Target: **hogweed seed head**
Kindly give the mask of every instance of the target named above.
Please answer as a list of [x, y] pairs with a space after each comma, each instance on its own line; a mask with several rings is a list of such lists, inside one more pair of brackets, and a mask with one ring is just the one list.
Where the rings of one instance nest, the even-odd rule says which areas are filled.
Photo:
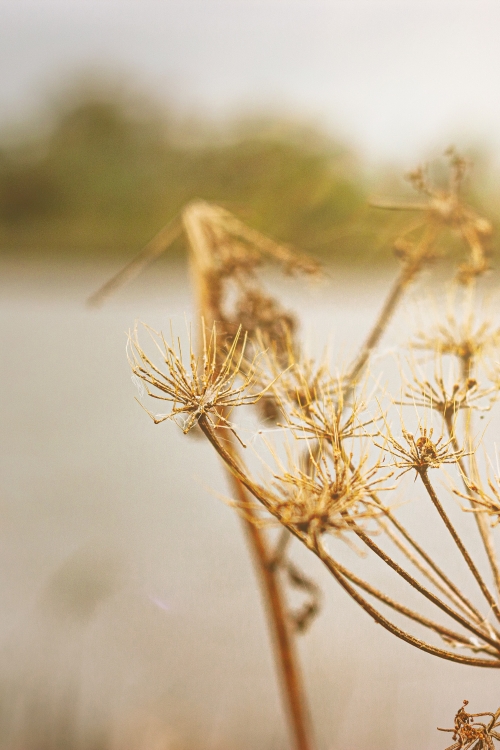
[[294, 526], [304, 534], [315, 534], [330, 533], [343, 537], [346, 532], [353, 531], [355, 525], [385, 513], [384, 507], [379, 500], [376, 504], [371, 497], [376, 492], [393, 489], [383, 484], [392, 476], [392, 472], [386, 472], [380, 476], [381, 462], [377, 460], [372, 466], [368, 466], [368, 456], [364, 455], [355, 461], [353, 454], [346, 454], [338, 444], [330, 450], [323, 450], [310, 455], [310, 466], [308, 472], [295, 465], [280, 474], [274, 474], [276, 493], [273, 502], [275, 515], [284, 524]]
[[[494, 740], [500, 741], [500, 736], [498, 730], [500, 723], [500, 709], [495, 713], [490, 712], [474, 713], [467, 713], [466, 708], [468, 701], [464, 700], [463, 705], [456, 713], [454, 721], [454, 727], [450, 729], [442, 728], [437, 727], [439, 731], [448, 732], [453, 733], [453, 739], [454, 743], [445, 750], [494, 750]], [[482, 717], [489, 717], [489, 721], [473, 721]]]
[[442, 355], [453, 355], [469, 369], [469, 363], [476, 361], [497, 349], [500, 344], [500, 328], [496, 327], [488, 320], [478, 320], [472, 315], [468, 315], [463, 321], [453, 314], [448, 314], [445, 322], [437, 321], [430, 330], [421, 330], [416, 333], [411, 345], [415, 349], [425, 350]]
[[444, 464], [451, 464], [459, 462], [463, 458], [472, 452], [461, 449], [455, 450], [453, 437], [445, 441], [443, 433], [438, 439], [433, 441], [433, 428], [419, 427], [418, 435], [413, 435], [402, 426], [402, 436], [406, 444], [396, 441], [386, 421], [386, 430], [381, 436], [384, 440], [383, 444], [377, 446], [388, 452], [393, 458], [393, 465], [402, 470], [400, 476], [413, 469], [419, 474], [423, 474], [432, 468], [439, 468]]
[[445, 382], [442, 370], [442, 358], [438, 353], [435, 359], [434, 376], [432, 380], [418, 373], [413, 363], [410, 364], [412, 379], [406, 384], [402, 399], [394, 402], [402, 405], [419, 407], [435, 411], [442, 415], [448, 425], [453, 425], [454, 420], [459, 411], [463, 409], [475, 409], [479, 411], [488, 411], [498, 396], [498, 391], [494, 387], [482, 388], [477, 380], [473, 377], [459, 378], [454, 377], [452, 372]]
[[500, 477], [496, 475], [495, 477], [487, 476], [487, 489], [478, 477], [470, 477], [463, 474], [462, 478], [469, 492], [468, 495], [455, 488], [453, 491], [456, 495], [472, 502], [474, 507], [464, 507], [465, 512], [483, 513], [490, 517], [492, 526], [497, 526], [500, 522]]
[[139, 342], [137, 327], [129, 336], [128, 357], [133, 374], [143, 382], [149, 396], [171, 404], [171, 411], [167, 414], [156, 416], [146, 410], [156, 424], [168, 420], [173, 420], [187, 433], [196, 425], [201, 417], [208, 418], [213, 427], [226, 427], [234, 431], [227, 417], [235, 407], [256, 403], [271, 385], [256, 392], [251, 389], [257, 381], [257, 356], [242, 368], [246, 339], [239, 330], [227, 346], [222, 351], [218, 344], [215, 324], [207, 336], [203, 325], [203, 346], [201, 356], [196, 356], [191, 345], [189, 355], [189, 366], [184, 366], [180, 342], [168, 344], [163, 336], [145, 325], [163, 361], [163, 365], [158, 367], [146, 353]]
[[[422, 221], [412, 222], [407, 229], [395, 242], [395, 252], [404, 262], [427, 261], [432, 260], [436, 255], [433, 246], [438, 235], [443, 229], [450, 229], [459, 234], [468, 248], [469, 254], [468, 260], [460, 265], [457, 272], [457, 279], [462, 285], [467, 285], [488, 270], [486, 240], [492, 232], [491, 223], [463, 202], [460, 193], [467, 166], [466, 161], [451, 147], [444, 153], [449, 162], [449, 177], [447, 189], [436, 188], [430, 179], [427, 167], [420, 167], [408, 174], [407, 178], [415, 190], [428, 200], [421, 203], [397, 203], [374, 201], [374, 206], [386, 209], [419, 212], [423, 214]], [[425, 239], [414, 242], [408, 237], [419, 229], [428, 229], [428, 234]]]

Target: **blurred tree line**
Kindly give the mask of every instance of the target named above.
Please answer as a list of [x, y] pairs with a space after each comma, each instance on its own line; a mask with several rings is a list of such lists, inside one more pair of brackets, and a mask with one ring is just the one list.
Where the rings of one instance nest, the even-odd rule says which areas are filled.
[[[368, 207], [368, 181], [353, 150], [314, 129], [287, 120], [247, 120], [216, 126], [207, 120], [189, 121], [158, 108], [152, 101], [124, 86], [80, 78], [64, 89], [52, 104], [35, 122], [24, 123], [14, 135], [0, 134], [0, 248], [6, 251], [30, 249], [39, 253], [95, 254], [130, 253], [138, 250], [191, 199], [201, 198], [221, 204], [264, 233], [304, 250], [338, 262], [379, 261], [391, 257], [392, 241], [408, 219], [407, 213], [378, 211]], [[493, 188], [487, 155], [476, 148], [472, 203], [483, 207], [491, 218], [496, 219], [498, 189]], [[375, 183], [378, 194], [396, 198], [405, 196], [398, 170], [378, 171]]]
[[259, 230], [307, 251], [351, 258], [362, 250], [359, 216], [366, 211], [366, 187], [354, 155], [346, 148], [309, 129], [277, 121], [240, 123], [217, 130], [207, 123], [177, 122], [148, 102], [118, 90], [87, 86], [82, 88], [75, 84], [74, 90], [68, 89], [52, 110], [49, 127], [31, 125], [14, 141], [0, 138], [0, 244], [4, 249], [29, 248], [43, 251], [118, 253], [140, 248], [191, 199], [201, 198], [222, 204]]

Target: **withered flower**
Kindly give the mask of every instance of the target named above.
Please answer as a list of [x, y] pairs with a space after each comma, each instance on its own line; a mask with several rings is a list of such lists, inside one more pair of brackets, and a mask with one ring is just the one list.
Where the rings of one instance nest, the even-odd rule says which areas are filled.
[[278, 492], [274, 500], [274, 514], [282, 523], [295, 526], [305, 534], [331, 533], [341, 536], [347, 531], [352, 531], [354, 525], [384, 513], [384, 507], [371, 499], [372, 493], [393, 488], [381, 486], [391, 476], [392, 472], [380, 476], [380, 461], [368, 468], [366, 454], [356, 461], [352, 454], [345, 454], [338, 445], [329, 452], [321, 451], [320, 456], [310, 455], [311, 470], [306, 472], [295, 466], [291, 470], [275, 475], [275, 486]]
[[455, 451], [453, 437], [443, 442], [444, 436], [443, 434], [433, 443], [433, 428], [419, 427], [419, 436], [414, 436], [402, 426], [402, 435], [407, 445], [397, 442], [386, 422], [386, 432], [382, 435], [385, 443], [377, 446], [385, 450], [393, 456], [394, 460], [392, 465], [404, 470], [399, 474], [399, 478], [413, 468], [418, 474], [425, 474], [429, 468], [438, 468], [444, 464], [456, 463], [463, 457], [471, 453], [461, 449]]
[[353, 398], [349, 404], [345, 404], [343, 391], [341, 382], [336, 382], [331, 379], [315, 390], [313, 398], [303, 400], [297, 399], [296, 403], [292, 402], [289, 409], [285, 412], [287, 425], [298, 439], [305, 438], [328, 442], [334, 445], [339, 444], [345, 439], [364, 436], [366, 427], [375, 421], [374, 417], [368, 416], [363, 420], [362, 414], [365, 408], [364, 403]]
[[[453, 734], [454, 743], [445, 750], [494, 750], [494, 745], [493, 740], [500, 740], [500, 734], [495, 731], [499, 726], [500, 709], [495, 713], [487, 712], [472, 714], [465, 711], [469, 701], [464, 700], [463, 705], [458, 711], [455, 716], [454, 727], [450, 729], [438, 728], [439, 731], [454, 733]], [[489, 722], [479, 722], [473, 720], [482, 717], [490, 717]]]
[[394, 402], [403, 405], [408, 405], [435, 410], [443, 416], [447, 424], [451, 425], [454, 418], [461, 409], [469, 409], [473, 408], [480, 411], [488, 411], [498, 394], [494, 387], [482, 388], [474, 377], [468, 377], [464, 380], [450, 377], [446, 383], [443, 376], [440, 358], [437, 358], [434, 376], [432, 380], [418, 374], [414, 366], [411, 370], [412, 380], [406, 384], [402, 400]]
[[214, 427], [225, 427], [235, 432], [227, 417], [233, 408], [240, 406], [255, 404], [272, 384], [254, 393], [252, 388], [257, 378], [257, 356], [242, 369], [246, 339], [239, 345], [241, 331], [238, 332], [222, 356], [217, 341], [215, 324], [207, 338], [203, 325], [203, 351], [201, 356], [196, 356], [191, 346], [188, 367], [183, 364], [180, 341], [175, 345], [169, 345], [163, 335], [146, 327], [167, 368], [162, 369], [153, 363], [139, 342], [137, 329], [129, 336], [128, 357], [134, 375], [146, 384], [146, 390], [149, 396], [173, 404], [169, 414], [155, 415], [146, 410], [156, 424], [169, 420], [176, 421], [186, 434], [194, 427], [202, 416], [208, 418]]
[[451, 147], [444, 153], [449, 162], [449, 180], [447, 189], [441, 189], [434, 186], [429, 178], [427, 168], [419, 168], [409, 173], [407, 177], [414, 189], [426, 198], [426, 202], [396, 203], [377, 201], [372, 204], [376, 207], [423, 213], [422, 220], [412, 223], [407, 231], [396, 242], [396, 253], [409, 260], [419, 251], [419, 242], [415, 246], [406, 237], [421, 228], [428, 227], [433, 238], [443, 229], [448, 228], [458, 233], [469, 248], [469, 259], [458, 268], [457, 279], [463, 284], [467, 284], [488, 269], [487, 252], [485, 241], [492, 231], [492, 227], [489, 221], [463, 202], [460, 193], [467, 166], [466, 161]]
[[345, 394], [345, 384], [341, 374], [336, 377], [331, 374], [326, 359], [318, 364], [314, 360], [297, 356], [290, 343], [285, 371], [274, 349], [268, 349], [263, 355], [265, 378], [273, 380], [272, 396], [285, 421], [285, 427], [289, 428], [297, 439], [311, 439], [334, 442], [353, 437], [360, 437], [366, 434], [364, 428], [378, 419], [366, 414], [364, 401], [356, 396], [346, 399]]
[[462, 477], [465, 484], [471, 494], [466, 494], [455, 488], [453, 491], [457, 495], [472, 502], [476, 507], [463, 509], [467, 512], [480, 512], [485, 513], [491, 517], [491, 525], [496, 526], [500, 521], [500, 476], [493, 477], [488, 476], [487, 483], [489, 489], [486, 489], [482, 483], [477, 477], [473, 479], [462, 474]]
[[422, 330], [417, 333], [412, 343], [412, 347], [438, 353], [442, 355], [453, 355], [467, 367], [472, 360], [476, 361], [490, 351], [500, 346], [500, 328], [496, 327], [488, 320], [477, 321], [472, 314], [461, 320], [453, 314], [448, 314], [446, 322], [437, 322], [431, 331]]

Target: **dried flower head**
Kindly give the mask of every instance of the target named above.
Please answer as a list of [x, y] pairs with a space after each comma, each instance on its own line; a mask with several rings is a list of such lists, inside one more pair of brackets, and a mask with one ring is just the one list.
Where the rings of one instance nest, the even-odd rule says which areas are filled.
[[[374, 202], [375, 206], [396, 210], [404, 210], [423, 213], [423, 220], [413, 222], [406, 231], [395, 243], [396, 253], [404, 259], [410, 260], [422, 251], [421, 242], [413, 243], [407, 237], [422, 228], [428, 228], [430, 244], [441, 230], [448, 228], [458, 233], [469, 249], [469, 259], [458, 268], [457, 279], [465, 285], [488, 269], [485, 241], [492, 231], [491, 223], [462, 201], [460, 193], [467, 166], [465, 159], [458, 154], [453, 147], [444, 152], [449, 161], [449, 177], [447, 189], [437, 188], [430, 180], [427, 167], [420, 167], [406, 175], [415, 190], [428, 199], [424, 203], [400, 203]], [[424, 242], [424, 252], [429, 252], [429, 247]]]
[[349, 403], [345, 403], [342, 382], [329, 376], [316, 384], [314, 391], [305, 385], [301, 391], [295, 390], [295, 399], [285, 404], [283, 410], [286, 420], [286, 424], [298, 439], [312, 439], [329, 442], [334, 447], [349, 438], [366, 436], [365, 428], [374, 422], [375, 418], [371, 416], [362, 417], [365, 407], [363, 401], [352, 398]]
[[498, 394], [494, 387], [482, 388], [474, 377], [460, 378], [454, 378], [451, 372], [446, 382], [442, 372], [442, 359], [437, 355], [435, 363], [435, 372], [432, 380], [420, 375], [412, 364], [411, 369], [412, 380], [406, 384], [402, 400], [394, 402], [403, 405], [409, 405], [434, 410], [441, 414], [450, 426], [453, 422], [454, 418], [461, 409], [469, 409], [473, 408], [480, 411], [488, 411]]
[[391, 476], [392, 472], [380, 476], [380, 461], [368, 468], [368, 456], [365, 455], [355, 462], [353, 454], [346, 454], [338, 444], [331, 450], [309, 455], [309, 470], [305, 471], [296, 466], [279, 474], [275, 474], [275, 485], [278, 491], [273, 501], [273, 512], [282, 523], [294, 526], [303, 533], [310, 534], [332, 533], [341, 536], [344, 532], [353, 530], [354, 525], [384, 513], [384, 509], [380, 502], [376, 503], [370, 498], [374, 492], [393, 488], [381, 486]]
[[235, 407], [257, 403], [268, 388], [255, 392], [251, 389], [257, 379], [256, 357], [242, 369], [246, 338], [239, 347], [240, 330], [222, 354], [218, 345], [215, 324], [208, 337], [203, 326], [203, 350], [201, 356], [196, 356], [190, 346], [189, 367], [185, 367], [182, 360], [182, 352], [179, 340], [176, 345], [169, 345], [162, 334], [146, 327], [167, 369], [161, 370], [147, 355], [139, 342], [137, 328], [129, 337], [128, 358], [134, 375], [146, 384], [146, 390], [149, 396], [173, 404], [170, 413], [158, 415], [148, 413], [156, 424], [168, 420], [174, 420], [186, 433], [193, 428], [201, 417], [207, 417], [213, 427], [225, 427], [235, 432], [227, 417]]
[[[464, 700], [463, 705], [458, 711], [455, 716], [453, 728], [449, 729], [437, 728], [440, 731], [453, 733], [454, 744], [445, 749], [448, 750], [494, 750], [494, 745], [493, 740], [500, 740], [500, 735], [495, 730], [500, 726], [500, 709], [495, 713], [487, 712], [472, 714], [465, 711], [469, 701]], [[489, 722], [479, 722], [473, 720], [482, 717], [490, 717]]]
[[474, 507], [470, 508], [463, 508], [467, 512], [478, 512], [485, 513], [491, 517], [491, 526], [496, 526], [500, 521], [500, 478], [497, 474], [494, 477], [488, 476], [487, 481], [488, 489], [486, 489], [479, 478], [473, 478], [463, 475], [463, 480], [470, 494], [466, 494], [457, 489], [453, 490], [455, 494], [471, 502]]
[[463, 457], [471, 453], [464, 450], [455, 450], [453, 437], [444, 441], [443, 433], [436, 441], [432, 441], [433, 433], [433, 428], [419, 427], [418, 436], [412, 435], [402, 426], [402, 435], [406, 444], [397, 441], [386, 422], [386, 432], [382, 435], [385, 444], [379, 446], [391, 454], [395, 458], [392, 465], [404, 470], [398, 475], [400, 476], [413, 469], [419, 474], [425, 474], [429, 468], [438, 468], [444, 464], [456, 463]]
[[452, 355], [462, 362], [466, 371], [470, 369], [470, 364], [500, 346], [500, 329], [488, 320], [476, 320], [473, 314], [467, 315], [464, 320], [450, 313], [447, 317], [446, 322], [436, 322], [430, 331], [424, 330], [417, 332], [412, 343], [413, 348], [435, 352], [441, 355]]

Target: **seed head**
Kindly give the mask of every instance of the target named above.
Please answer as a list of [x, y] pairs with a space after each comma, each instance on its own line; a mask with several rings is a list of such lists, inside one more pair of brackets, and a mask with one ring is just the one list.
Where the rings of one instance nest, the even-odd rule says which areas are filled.
[[[495, 713], [487, 712], [472, 714], [465, 711], [469, 701], [464, 700], [463, 705], [458, 711], [455, 716], [453, 728], [449, 729], [437, 728], [440, 731], [453, 733], [454, 743], [445, 750], [494, 750], [494, 745], [493, 740], [500, 740], [500, 736], [496, 730], [500, 723], [499, 721], [500, 709]], [[480, 717], [489, 717], [489, 721], [479, 722], [473, 720]]]
[[[408, 174], [407, 178], [415, 190], [426, 198], [426, 202], [401, 204], [386, 202], [374, 202], [375, 206], [396, 210], [406, 210], [423, 213], [422, 220], [411, 223], [406, 231], [395, 242], [396, 253], [405, 261], [412, 261], [418, 256], [430, 261], [435, 255], [431, 248], [433, 241], [443, 229], [450, 229], [459, 234], [469, 250], [469, 259], [458, 268], [457, 280], [465, 286], [488, 269], [486, 241], [492, 231], [491, 223], [463, 202], [460, 193], [467, 166], [465, 159], [458, 154], [453, 147], [444, 152], [449, 161], [449, 177], [447, 189], [436, 188], [430, 180], [427, 167], [420, 167]], [[416, 231], [429, 229], [428, 238], [423, 244], [419, 241], [414, 243], [409, 236], [413, 236]], [[433, 238], [429, 245], [429, 238]]]
[[433, 428], [420, 427], [417, 435], [412, 435], [402, 425], [402, 435], [406, 445], [399, 442], [395, 439], [389, 427], [386, 422], [386, 430], [383, 436], [385, 443], [379, 446], [395, 458], [392, 465], [404, 470], [398, 475], [400, 476], [413, 469], [419, 474], [424, 474], [429, 468], [438, 468], [443, 464], [457, 463], [463, 457], [471, 453], [464, 450], [454, 450], [452, 438], [444, 442], [443, 434], [433, 443]]
[[251, 390], [257, 379], [257, 356], [242, 369], [246, 339], [239, 331], [224, 349], [219, 349], [215, 325], [207, 337], [203, 325], [203, 350], [201, 356], [196, 356], [191, 345], [188, 368], [183, 363], [180, 341], [172, 345], [167, 343], [162, 333], [158, 333], [145, 326], [162, 358], [164, 367], [158, 366], [147, 355], [139, 342], [137, 327], [129, 336], [128, 357], [133, 374], [146, 384], [146, 391], [150, 397], [168, 402], [172, 405], [170, 413], [156, 416], [148, 412], [155, 424], [172, 419], [187, 433], [196, 425], [201, 417], [208, 417], [213, 427], [226, 427], [234, 431], [227, 417], [235, 407], [257, 403], [268, 388], [255, 392]]
[[441, 355], [453, 355], [468, 367], [472, 361], [476, 361], [490, 351], [496, 349], [500, 344], [500, 328], [496, 327], [488, 320], [476, 320], [472, 314], [461, 320], [453, 314], [448, 314], [446, 322], [437, 322], [430, 331], [422, 330], [417, 333], [412, 343], [412, 348], [436, 352]]
[[442, 362], [438, 354], [435, 363], [434, 379], [430, 380], [419, 374], [414, 366], [411, 367], [412, 380], [407, 383], [404, 393], [403, 400], [395, 402], [404, 405], [410, 405], [434, 410], [443, 415], [445, 421], [452, 424], [455, 417], [461, 409], [476, 409], [480, 411], [488, 411], [499, 393], [494, 387], [482, 388], [474, 377], [460, 378], [448, 378], [446, 383], [442, 373]]
[[500, 478], [497, 474], [494, 477], [488, 476], [487, 481], [487, 489], [483, 484], [479, 478], [473, 478], [463, 475], [464, 482], [471, 494], [466, 494], [456, 489], [453, 490], [456, 495], [473, 502], [475, 508], [463, 508], [468, 512], [478, 512], [485, 513], [491, 517], [491, 526], [496, 526], [500, 521]]
[[310, 470], [306, 472], [295, 466], [290, 470], [275, 475], [275, 486], [277, 490], [274, 501], [274, 513], [282, 523], [296, 526], [302, 533], [332, 533], [341, 537], [346, 531], [352, 531], [355, 524], [362, 523], [385, 512], [383, 506], [374, 502], [370, 497], [374, 492], [393, 488], [381, 486], [392, 474], [392, 472], [380, 476], [380, 463], [376, 462], [372, 467], [367, 466], [368, 456], [363, 456], [355, 463], [353, 455], [344, 453], [338, 445], [334, 450], [310, 456]]

